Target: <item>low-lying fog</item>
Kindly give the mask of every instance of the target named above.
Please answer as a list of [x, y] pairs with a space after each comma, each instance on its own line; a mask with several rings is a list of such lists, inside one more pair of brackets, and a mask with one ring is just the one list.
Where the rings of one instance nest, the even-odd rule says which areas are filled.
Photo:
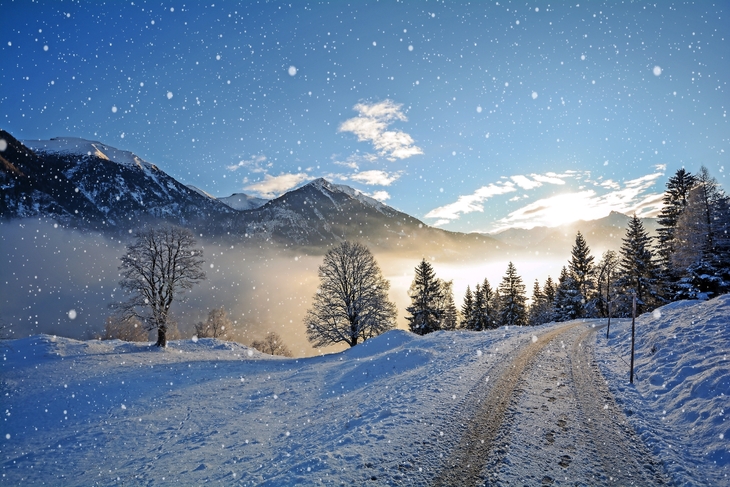
[[[14, 337], [45, 333], [85, 339], [101, 333], [110, 313], [109, 304], [124, 298], [118, 287], [119, 276], [118, 265], [129, 241], [115, 240], [95, 233], [70, 230], [49, 221], [29, 220], [0, 222], [0, 251], [4, 259], [0, 269], [0, 318], [12, 331]], [[173, 307], [182, 337], [192, 336], [194, 323], [205, 320], [210, 309], [224, 306], [234, 324], [233, 338], [247, 345], [270, 331], [278, 332], [295, 356], [306, 356], [339, 350], [344, 347], [331, 347], [317, 351], [308, 344], [302, 322], [318, 284], [317, 270], [323, 255], [308, 255], [291, 248], [252, 248], [198, 237], [198, 246], [203, 248], [207, 279], [182, 296]], [[478, 261], [432, 261], [427, 250], [408, 249], [406, 254], [385, 253], [371, 248], [384, 275], [391, 282], [390, 297], [398, 307], [398, 326], [406, 329], [405, 309], [410, 303], [407, 292], [414, 276], [414, 269], [422, 257], [431, 260], [439, 278], [454, 281], [455, 303], [460, 309], [467, 284], [473, 288], [487, 277], [493, 287], [498, 286], [508, 265], [503, 256], [493, 261], [488, 254]], [[556, 281], [561, 267], [566, 264], [570, 251], [569, 246], [561, 257], [514, 256], [513, 262], [522, 278], [529, 298], [535, 277], [542, 283], [549, 274]]]

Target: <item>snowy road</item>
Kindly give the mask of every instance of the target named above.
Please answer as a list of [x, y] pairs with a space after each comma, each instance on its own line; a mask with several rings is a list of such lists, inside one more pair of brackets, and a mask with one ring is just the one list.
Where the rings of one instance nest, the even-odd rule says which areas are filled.
[[471, 412], [459, 442], [445, 461], [433, 484], [438, 486], [495, 484], [514, 485], [521, 483], [551, 485], [567, 482], [571, 485], [659, 485], [667, 484], [660, 463], [654, 459], [635, 435], [615, 403], [594, 361], [593, 350], [596, 328], [586, 328], [584, 323], [572, 323], [532, 337], [532, 341], [521, 349], [515, 358], [492, 369], [491, 374], [498, 374], [490, 383], [486, 376], [470, 394], [471, 402], [462, 409]]

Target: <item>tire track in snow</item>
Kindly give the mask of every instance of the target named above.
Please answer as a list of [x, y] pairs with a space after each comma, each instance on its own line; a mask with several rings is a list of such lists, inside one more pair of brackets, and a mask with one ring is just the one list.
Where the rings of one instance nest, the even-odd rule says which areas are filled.
[[[522, 348], [510, 364], [506, 364], [503, 371], [498, 378], [494, 380], [488, 394], [482, 401], [483, 394], [475, 390], [471, 395], [473, 401], [481, 401], [472, 408], [465, 404], [464, 410], [475, 410], [467, 424], [459, 442], [444, 462], [442, 469], [433, 482], [434, 486], [476, 485], [484, 482], [483, 470], [503, 422], [508, 408], [513, 401], [518, 382], [523, 373], [530, 365], [539, 352], [556, 337], [582, 323], [571, 323], [549, 331]], [[481, 382], [483, 388], [487, 387], [486, 382]]]
[[629, 424], [621, 409], [617, 405], [594, 359], [595, 332], [605, 327], [601, 326], [587, 330], [576, 339], [572, 347], [570, 357], [572, 377], [574, 382], [574, 390], [601, 463], [607, 477], [604, 481], [614, 485], [667, 485], [669, 482], [661, 463], [655, 459]]

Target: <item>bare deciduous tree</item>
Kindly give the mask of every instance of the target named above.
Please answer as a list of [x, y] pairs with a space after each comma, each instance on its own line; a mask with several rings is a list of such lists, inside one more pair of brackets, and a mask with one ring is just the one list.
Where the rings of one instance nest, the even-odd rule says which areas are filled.
[[261, 352], [272, 355], [278, 355], [287, 357], [291, 357], [292, 355], [290, 351], [283, 342], [280, 336], [274, 332], [269, 332], [263, 340], [257, 340], [252, 342], [251, 346]]
[[144, 342], [148, 341], [148, 331], [140, 321], [134, 317], [126, 317], [114, 315], [107, 318], [104, 333], [101, 338], [103, 340], [117, 339], [132, 342]]
[[197, 337], [202, 338], [217, 338], [226, 339], [232, 328], [232, 323], [227, 316], [227, 313], [224, 307], [214, 309], [210, 310], [206, 323], [200, 322], [195, 325], [195, 332]]
[[319, 270], [320, 286], [314, 297], [312, 308], [308, 311], [305, 321], [309, 341], [316, 347], [344, 342], [354, 347], [360, 341], [373, 337], [391, 329], [395, 326], [396, 305], [388, 300], [389, 282], [384, 278], [372, 254], [364, 245], [346, 241], [328, 251]]
[[119, 284], [125, 292], [131, 295], [127, 301], [113, 305], [127, 318], [135, 317], [141, 320], [148, 330], [157, 330], [158, 338], [155, 345], [165, 347], [167, 342], [167, 334], [170, 317], [170, 308], [175, 298], [201, 280], [205, 279], [205, 274], [202, 270], [203, 256], [202, 250], [195, 248], [195, 241], [190, 230], [174, 226], [164, 226], [160, 228], [140, 230], [135, 235], [135, 242], [128, 246], [126, 254], [121, 258], [122, 264], [120, 268], [122, 279]]

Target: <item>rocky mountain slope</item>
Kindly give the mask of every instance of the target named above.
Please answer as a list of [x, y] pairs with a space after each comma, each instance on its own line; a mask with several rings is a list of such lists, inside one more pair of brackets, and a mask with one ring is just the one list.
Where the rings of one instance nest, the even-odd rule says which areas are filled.
[[7, 146], [2, 152], [0, 216], [6, 218], [50, 217], [71, 226], [123, 233], [149, 221], [166, 221], [192, 228], [198, 233], [252, 242], [321, 247], [347, 239], [362, 240], [386, 249], [408, 250], [423, 256], [445, 255], [458, 256], [463, 253], [496, 251], [501, 244], [487, 236], [456, 233], [430, 227], [417, 219], [369, 197], [352, 188], [318, 179], [269, 201], [238, 194], [218, 199], [197, 188], [182, 184], [154, 165], [131, 153], [98, 142], [75, 138], [55, 138], [48, 141], [19, 141], [6, 131], [0, 131], [0, 139], [6, 140]]

